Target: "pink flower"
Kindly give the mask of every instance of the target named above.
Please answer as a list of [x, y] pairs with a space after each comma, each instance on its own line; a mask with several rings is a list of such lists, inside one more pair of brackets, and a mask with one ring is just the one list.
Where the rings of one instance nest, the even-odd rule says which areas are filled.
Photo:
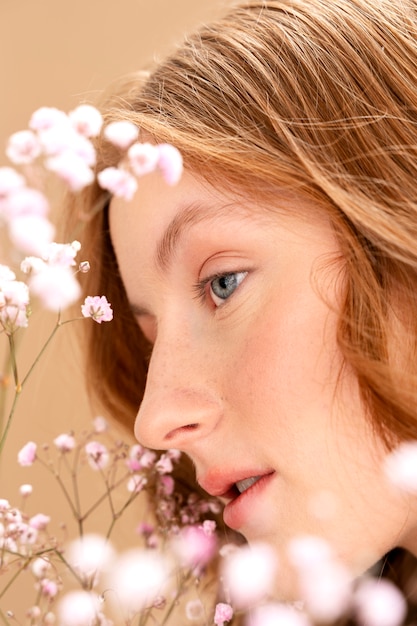
[[14, 169], [10, 167], [4, 166], [6, 167], [0, 167], [0, 196], [6, 196], [11, 193], [25, 186], [25, 178]]
[[157, 147], [149, 143], [134, 143], [129, 149], [127, 155], [129, 160], [129, 164], [134, 174], [139, 177], [154, 171], [157, 167], [160, 156]]
[[94, 180], [94, 173], [84, 159], [73, 151], [68, 150], [46, 160], [45, 166], [51, 171], [55, 173], [67, 184], [71, 191], [76, 192], [91, 184]]
[[50, 521], [50, 517], [41, 513], [38, 514], [30, 518], [29, 523], [29, 525], [33, 528], [37, 530], [45, 530]]
[[107, 140], [114, 145], [122, 149], [128, 148], [138, 137], [138, 128], [130, 122], [126, 121], [119, 121], [117, 122], [113, 122], [107, 125], [104, 130], [104, 135]]
[[140, 464], [141, 468], [146, 468], [148, 469], [152, 467], [155, 463], [156, 458], [157, 454], [152, 451], [146, 448], [145, 448], [140, 458]]
[[203, 621], [205, 613], [203, 603], [198, 599], [188, 601], [185, 607], [185, 613], [188, 620], [193, 621]]
[[57, 595], [58, 591], [58, 586], [56, 582], [45, 578], [45, 579], [41, 580], [40, 585], [43, 596], [44, 595], [50, 598], [54, 598]]
[[64, 453], [68, 452], [74, 449], [76, 444], [75, 439], [72, 435], [64, 434], [58, 436], [54, 439], [54, 443], [58, 450]]
[[108, 451], [106, 447], [100, 443], [95, 441], [91, 441], [86, 444], [85, 449], [87, 455], [87, 459], [91, 467], [95, 470], [99, 470], [104, 469], [107, 465], [109, 461], [109, 455]]
[[36, 443], [30, 441], [18, 452], [18, 463], [23, 467], [31, 466], [36, 459], [36, 455], [37, 447]]
[[44, 250], [46, 246], [50, 244], [55, 235], [55, 229], [51, 222], [44, 217], [36, 215], [22, 215], [11, 220], [9, 224], [9, 236], [14, 246], [26, 254], [40, 256]]
[[130, 173], [125, 170], [114, 167], [107, 167], [97, 174], [97, 181], [102, 188], [107, 190], [115, 196], [120, 197], [128, 201], [132, 199], [138, 187], [137, 181]]
[[100, 112], [95, 107], [85, 104], [77, 107], [77, 108], [70, 112], [68, 116], [71, 123], [77, 132], [87, 137], [94, 137], [98, 135], [101, 129], [103, 123], [103, 119]]
[[98, 323], [110, 321], [113, 319], [113, 313], [111, 308], [111, 304], [107, 300], [105, 296], [87, 296], [81, 308], [82, 315], [87, 318], [89, 317]]
[[164, 454], [163, 454], [157, 462], [155, 466], [155, 468], [159, 474], [168, 474], [172, 472], [173, 470], [173, 465], [171, 460], [168, 455]]
[[81, 248], [81, 244], [76, 240], [67, 244], [63, 244], [55, 242], [52, 242], [44, 253], [43, 257], [45, 261], [52, 265], [59, 265], [65, 267], [76, 266], [75, 257]]
[[82, 261], [79, 265], [79, 271], [82, 273], [88, 273], [90, 270], [90, 265], [89, 261]]
[[23, 187], [17, 189], [7, 197], [7, 200], [3, 202], [1, 206], [4, 217], [9, 220], [25, 215], [44, 217], [49, 213], [49, 204], [45, 195], [36, 189]]
[[173, 185], [177, 184], [181, 177], [183, 169], [183, 160], [180, 152], [173, 146], [169, 144], [159, 144], [157, 147], [159, 155], [158, 162], [158, 167], [160, 170], [164, 179], [168, 185]]
[[81, 293], [81, 288], [74, 275], [69, 268], [58, 266], [52, 266], [46, 265], [44, 269], [31, 276], [29, 280], [29, 287], [32, 294], [38, 297], [45, 308], [52, 311], [58, 311], [67, 307], [74, 303], [79, 297]]
[[127, 491], [137, 493], [141, 492], [148, 482], [146, 477], [139, 475], [132, 475], [127, 484]]
[[46, 263], [40, 257], [32, 256], [28, 256], [23, 259], [20, 266], [21, 271], [25, 274], [29, 274], [38, 272], [45, 268]]
[[15, 133], [9, 138], [6, 150], [6, 154], [11, 161], [16, 164], [25, 164], [30, 163], [40, 155], [41, 151], [41, 147], [35, 134], [29, 130], [24, 130]]
[[174, 491], [175, 486], [175, 482], [172, 476], [166, 475], [165, 475], [160, 478], [160, 483], [163, 495], [168, 496], [172, 495]]
[[93, 426], [96, 433], [102, 433], [107, 431], [108, 429], [108, 424], [106, 419], [102, 416], [97, 416], [93, 421]]
[[216, 529], [216, 522], [213, 520], [205, 520], [202, 525], [202, 529], [205, 534], [209, 536], [213, 535], [215, 533]]
[[360, 584], [356, 592], [354, 600], [356, 611], [356, 615], [361, 623], [366, 623], [367, 626], [399, 626], [402, 624], [407, 612], [407, 606], [403, 595], [395, 585], [386, 579], [364, 579]]
[[231, 620], [233, 616], [233, 609], [230, 604], [222, 603], [217, 603], [215, 610], [214, 623], [218, 626], [223, 626], [225, 622], [227, 622]]
[[34, 112], [31, 117], [29, 123], [29, 127], [33, 130], [43, 130], [59, 125], [64, 126], [69, 123], [67, 115], [62, 111], [52, 107], [41, 107]]
[[215, 535], [209, 536], [200, 528], [196, 526], [189, 526], [182, 529], [179, 534], [175, 539], [174, 543], [174, 547], [184, 566], [194, 568], [206, 565], [214, 555], [217, 543]]

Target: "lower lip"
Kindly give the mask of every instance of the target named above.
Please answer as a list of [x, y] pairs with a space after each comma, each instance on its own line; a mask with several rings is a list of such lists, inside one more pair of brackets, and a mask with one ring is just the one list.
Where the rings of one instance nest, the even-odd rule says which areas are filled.
[[265, 491], [275, 476], [275, 471], [262, 477], [248, 489], [241, 494], [226, 505], [223, 514], [223, 518], [226, 525], [235, 530], [238, 530], [245, 525], [246, 521], [253, 517], [257, 504], [256, 500], [263, 496]]

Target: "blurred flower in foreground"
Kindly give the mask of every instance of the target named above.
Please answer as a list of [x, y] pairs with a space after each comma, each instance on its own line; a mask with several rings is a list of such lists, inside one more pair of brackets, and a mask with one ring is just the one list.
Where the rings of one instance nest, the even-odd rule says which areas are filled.
[[133, 549], [124, 553], [115, 561], [107, 578], [107, 588], [113, 590], [116, 603], [128, 612], [136, 612], [153, 603], [155, 599], [163, 594], [168, 582], [170, 567], [165, 558], [159, 553], [141, 549]]

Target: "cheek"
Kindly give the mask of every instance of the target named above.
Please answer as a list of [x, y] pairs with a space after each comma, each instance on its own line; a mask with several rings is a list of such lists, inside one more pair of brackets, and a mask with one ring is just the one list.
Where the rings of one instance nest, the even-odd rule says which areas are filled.
[[310, 293], [293, 299], [272, 298], [246, 329], [239, 354], [232, 371], [243, 381], [243, 391], [250, 389], [252, 398], [258, 403], [275, 403], [273, 414], [278, 408], [281, 416], [290, 410], [294, 419], [300, 412], [305, 413], [307, 405], [313, 412], [315, 407], [321, 410], [325, 409], [333, 396], [341, 362], [341, 357], [336, 344], [337, 318], [324, 303]]

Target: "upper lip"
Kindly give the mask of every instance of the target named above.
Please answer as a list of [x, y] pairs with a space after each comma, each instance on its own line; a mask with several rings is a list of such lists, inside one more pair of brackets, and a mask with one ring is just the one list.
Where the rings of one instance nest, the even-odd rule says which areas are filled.
[[267, 469], [263, 468], [253, 468], [225, 470], [224, 468], [214, 468], [203, 474], [198, 476], [197, 480], [200, 485], [209, 495], [231, 499], [239, 495], [235, 486], [238, 481], [253, 477], [261, 477], [275, 472], [270, 468]]

